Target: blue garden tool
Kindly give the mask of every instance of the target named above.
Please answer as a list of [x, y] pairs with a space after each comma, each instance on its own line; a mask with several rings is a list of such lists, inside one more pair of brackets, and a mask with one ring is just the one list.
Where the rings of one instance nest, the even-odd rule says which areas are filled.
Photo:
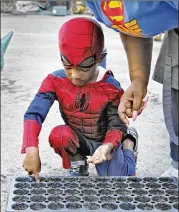
[[1, 39], [1, 72], [3, 70], [4, 64], [4, 57], [5, 53], [10, 41], [13, 34], [12, 30], [11, 32], [10, 32], [5, 36]]

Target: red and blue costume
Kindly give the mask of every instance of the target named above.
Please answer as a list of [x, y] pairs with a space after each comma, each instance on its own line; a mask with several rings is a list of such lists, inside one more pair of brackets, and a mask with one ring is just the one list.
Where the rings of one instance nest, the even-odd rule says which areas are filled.
[[[112, 159], [96, 166], [99, 175], [135, 175], [135, 162], [133, 154], [130, 150], [121, 150], [122, 146], [121, 143], [123, 136], [127, 129], [125, 124], [121, 122], [118, 113], [118, 107], [123, 91], [118, 81], [113, 76], [112, 71], [106, 71], [102, 79], [96, 82], [88, 83], [82, 86], [76, 86], [68, 79], [64, 70], [58, 70], [47, 76], [42, 83], [38, 92], [25, 113], [24, 120], [24, 136], [22, 149], [22, 153], [25, 153], [26, 147], [33, 146], [38, 147], [38, 138], [44, 121], [54, 101], [58, 101], [61, 115], [66, 125], [57, 126], [50, 132], [49, 141], [51, 146], [57, 154], [61, 155], [64, 168], [70, 168], [69, 152], [73, 152], [74, 156], [78, 151], [82, 156], [92, 155], [98, 146], [109, 141], [116, 148]], [[93, 57], [99, 57], [102, 51], [104, 43], [96, 42], [94, 49], [92, 43], [96, 38], [95, 33], [101, 33], [98, 28], [95, 29], [96, 25], [84, 18], [83, 20], [84, 24], [83, 29], [79, 32], [78, 28], [70, 28], [68, 21], [68, 33], [66, 33], [66, 37], [68, 48], [65, 46], [66, 41], [59, 39], [59, 44], [63, 46], [63, 48], [60, 46], [61, 53], [68, 59], [70, 63], [82, 64], [86, 58]], [[77, 33], [76, 29], [80, 35], [80, 40], [83, 36], [83, 45], [86, 49], [78, 49], [78, 57], [72, 57], [76, 55], [76, 49], [79, 45], [73, 46], [74, 42], [72, 34]], [[92, 37], [88, 32], [90, 26], [94, 29]], [[66, 28], [62, 26], [59, 36], [63, 33], [65, 33]], [[115, 164], [119, 164], [119, 169], [116, 169], [117, 165]], [[70, 29], [73, 31], [69, 34]], [[79, 21], [77, 18], [77, 22], [79, 25]], [[87, 28], [85, 34], [85, 27]], [[76, 34], [74, 38], [78, 37]]]

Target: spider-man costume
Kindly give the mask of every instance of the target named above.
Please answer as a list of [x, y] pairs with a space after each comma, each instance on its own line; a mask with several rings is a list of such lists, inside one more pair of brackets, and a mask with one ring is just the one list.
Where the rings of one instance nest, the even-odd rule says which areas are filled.
[[[120, 84], [113, 76], [112, 71], [106, 71], [102, 79], [96, 82], [88, 83], [82, 86], [75, 86], [70, 79], [68, 79], [64, 70], [58, 70], [47, 76], [42, 83], [38, 92], [25, 113], [24, 119], [24, 136], [22, 149], [22, 153], [25, 153], [26, 147], [33, 146], [38, 147], [38, 138], [41, 128], [50, 108], [56, 99], [59, 103], [59, 106], [62, 117], [66, 125], [58, 126], [53, 129], [49, 137], [49, 141], [54, 150], [57, 154], [61, 155], [64, 168], [70, 168], [69, 151], [74, 155], [78, 152], [85, 156], [92, 155], [97, 147], [103, 143], [111, 142], [116, 147], [118, 147], [123, 137], [124, 132], [126, 132], [126, 125], [121, 122], [117, 110], [123, 90], [120, 86]], [[94, 23], [85, 18], [76, 18], [65, 23], [62, 27], [59, 33], [59, 46], [61, 54], [65, 56], [69, 63], [67, 66], [84, 66], [84, 61], [94, 56], [94, 60], [100, 57], [104, 46], [104, 42], [98, 42], [97, 38], [103, 36], [99, 27], [97, 27], [95, 21]], [[73, 26], [79, 25], [79, 21], [83, 26], [82, 30]], [[88, 147], [84, 149], [81, 142], [86, 142]], [[132, 169], [130, 176], [133, 175], [135, 171]], [[79, 40], [74, 41], [74, 36], [76, 39], [79, 35]], [[93, 34], [89, 34], [88, 31], [93, 31]], [[64, 40], [63, 33], [66, 35]], [[68, 33], [64, 32], [68, 29]], [[82, 45], [81, 40], [83, 40]], [[132, 151], [131, 154], [133, 158]]]

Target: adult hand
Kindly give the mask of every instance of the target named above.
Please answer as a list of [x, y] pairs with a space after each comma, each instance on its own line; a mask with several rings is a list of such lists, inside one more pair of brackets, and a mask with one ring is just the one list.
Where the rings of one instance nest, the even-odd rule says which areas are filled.
[[127, 125], [129, 125], [129, 120], [127, 119], [133, 117], [133, 121], [135, 121], [137, 117], [142, 111], [146, 105], [146, 102], [144, 101], [143, 100], [147, 93], [147, 86], [143, 81], [142, 79], [136, 79], [132, 81], [131, 84], [125, 92], [121, 98], [120, 103], [118, 108], [118, 112], [121, 120]]
[[23, 161], [23, 164], [22, 165], [26, 171], [27, 171], [29, 175], [32, 175], [33, 174], [35, 178], [36, 182], [40, 182], [40, 178], [39, 173], [41, 170], [41, 163], [39, 155], [39, 151], [37, 147], [27, 147], [26, 150], [26, 155]]
[[92, 157], [87, 160], [88, 163], [93, 163], [94, 165], [99, 164], [107, 160], [110, 160], [111, 158], [111, 154], [114, 147], [112, 143], [105, 143], [98, 147], [92, 156]]

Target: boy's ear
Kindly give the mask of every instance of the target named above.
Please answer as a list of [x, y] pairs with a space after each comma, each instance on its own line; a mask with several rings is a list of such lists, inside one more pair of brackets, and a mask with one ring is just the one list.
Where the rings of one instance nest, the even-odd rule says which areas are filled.
[[106, 53], [102, 53], [100, 56], [99, 63], [101, 63], [106, 56], [108, 54], [105, 52]]

